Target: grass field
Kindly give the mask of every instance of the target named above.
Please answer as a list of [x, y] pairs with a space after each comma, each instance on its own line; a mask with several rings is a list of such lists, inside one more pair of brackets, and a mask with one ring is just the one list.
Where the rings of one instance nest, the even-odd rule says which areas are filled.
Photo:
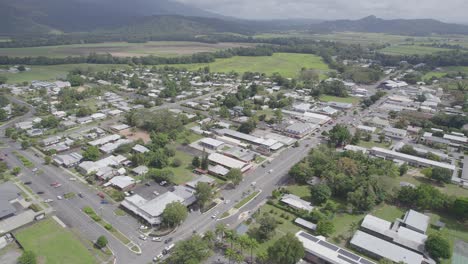
[[336, 102], [347, 103], [357, 104], [359, 102], [359, 98], [353, 97], [339, 97], [326, 95], [322, 95], [319, 99], [324, 102], [328, 102], [332, 101]]
[[102, 71], [120, 68], [128, 67], [128, 65], [118, 64], [119, 65], [113, 64], [67, 64], [65, 65], [39, 66], [26, 66], [32, 69], [26, 72], [16, 73], [0, 73], [0, 76], [4, 76], [8, 78], [8, 83], [15, 83], [30, 82], [34, 80], [55, 80], [59, 78], [63, 78], [67, 75], [70, 70], [77, 68], [90, 68], [94, 71]]
[[431, 54], [436, 52], [445, 51], [449, 51], [449, 49], [430, 47], [421, 46], [415, 45], [393, 45], [380, 50], [378, 51], [385, 54], [394, 55], [420, 55]]
[[96, 263], [96, 261], [88, 251], [86, 247], [75, 238], [72, 233], [64, 229], [51, 219], [47, 219], [19, 231], [15, 235], [20, 244], [27, 250], [35, 252], [38, 257], [38, 263], [57, 264], [65, 263], [69, 264]]
[[177, 150], [175, 155], [173, 159], [169, 160], [172, 162], [172, 160], [177, 159], [181, 160], [182, 161], [182, 165], [178, 167], [169, 167], [168, 169], [172, 171], [173, 172], [175, 176], [174, 181], [176, 184], [182, 184], [187, 182], [193, 179], [193, 173], [191, 169], [191, 163], [193, 158], [194, 157], [184, 152]]
[[234, 71], [239, 73], [243, 73], [248, 71], [264, 73], [270, 75], [276, 72], [280, 73], [282, 76], [291, 77], [296, 77], [301, 69], [303, 67], [317, 70], [323, 73], [329, 71], [328, 67], [319, 56], [308, 54], [284, 53], [276, 53], [272, 56], [252, 57], [244, 56], [240, 56], [224, 59], [217, 59], [215, 62], [207, 64], [196, 64], [174, 65], [169, 65], [192, 70], [196, 70], [209, 65], [211, 72], [229, 72]]
[[24, 57], [31, 56], [63, 57], [72, 56], [85, 56], [91, 53], [108, 53], [118, 57], [144, 56], [149, 55], [168, 57], [185, 55], [189, 55], [200, 52], [212, 52], [223, 49], [242, 46], [252, 46], [255, 44], [231, 43], [221, 43], [213, 44], [196, 42], [174, 41], [152, 41], [154, 42], [140, 43], [114, 42], [91, 44], [80, 44], [53, 46], [34, 47], [22, 48], [0, 48], [0, 56]]

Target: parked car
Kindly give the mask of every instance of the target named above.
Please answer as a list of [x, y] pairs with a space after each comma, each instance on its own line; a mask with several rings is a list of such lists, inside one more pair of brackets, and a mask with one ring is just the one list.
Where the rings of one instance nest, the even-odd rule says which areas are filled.
[[151, 186], [151, 185], [148, 181], [147, 183], [146, 181], [145, 186]]
[[165, 240], [164, 243], [167, 244], [168, 244], [173, 241], [173, 238], [169, 238]]
[[38, 191], [37, 194], [44, 194], [44, 192], [42, 191]]
[[27, 181], [23, 183], [26, 185], [29, 185], [33, 183], [31, 181]]
[[164, 256], [161, 252], [160, 254], [154, 257], [153, 260], [155, 262], [156, 262], [162, 259]]
[[101, 192], [100, 191], [97, 195], [101, 198], [104, 199], [105, 197], [105, 195]]
[[160, 242], [163, 240], [159, 237], [152, 237], [151, 241], [156, 242]]
[[78, 193], [78, 195], [81, 199], [82, 198], [84, 197], [82, 193], [80, 193], [82, 192]]
[[140, 226], [140, 230], [147, 230], [148, 228], [148, 226], [142, 225]]
[[163, 186], [167, 185], [167, 181], [162, 181], [161, 180], [160, 185]]
[[32, 172], [34, 172], [38, 171], [38, 168], [34, 168], [33, 167]]
[[60, 196], [57, 196], [58, 201], [59, 200], [62, 200], [63, 198], [63, 197], [59, 195]]
[[155, 191], [152, 193], [157, 196], [159, 195], [159, 192]]
[[142, 235], [139, 236], [140, 239], [144, 241], [148, 240], [147, 239], [147, 236], [146, 236], [142, 234]]
[[54, 202], [53, 201], [53, 199], [47, 199], [43, 201], [46, 203]]

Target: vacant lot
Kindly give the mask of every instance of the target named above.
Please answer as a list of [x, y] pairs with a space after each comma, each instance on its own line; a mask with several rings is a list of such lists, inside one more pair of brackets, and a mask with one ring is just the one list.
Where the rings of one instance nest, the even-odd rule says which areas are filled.
[[32, 250], [38, 257], [39, 263], [56, 264], [66, 263], [69, 264], [94, 263], [96, 262], [92, 255], [88, 252], [87, 248], [83, 245], [74, 237], [72, 233], [64, 229], [51, 219], [47, 219], [21, 230], [16, 233], [16, 238], [25, 250]]
[[17, 48], [4, 48], [0, 49], [0, 56], [24, 57], [29, 56], [65, 57], [70, 56], [85, 56], [91, 53], [109, 53], [115, 56], [125, 57], [153, 55], [160, 56], [175, 56], [188, 55], [200, 52], [211, 52], [223, 49], [242, 46], [252, 46], [255, 44], [229, 43], [222, 43], [214, 44], [194, 42], [176, 41], [153, 41], [155, 42], [139, 43], [113, 42], [90, 44], [81, 44], [39, 47]]
[[395, 46], [390, 46], [380, 50], [380, 52], [391, 55], [422, 55], [429, 54], [442, 51], [449, 51], [449, 49], [439, 48], [429, 47], [414, 45], [397, 45]]
[[360, 99], [355, 97], [339, 97], [326, 95], [322, 95], [319, 99], [324, 102], [329, 102], [333, 101], [334, 102], [349, 103], [356, 104], [358, 103]]
[[284, 53], [276, 53], [271, 56], [252, 57], [246, 56], [237, 56], [225, 59], [217, 59], [215, 62], [207, 64], [197, 64], [173, 65], [171, 66], [176, 66], [190, 70], [195, 70], [209, 65], [211, 72], [228, 72], [235, 71], [233, 72], [243, 73], [248, 71], [264, 73], [270, 75], [276, 72], [280, 73], [282, 76], [291, 77], [296, 77], [303, 66], [304, 68], [315, 69], [323, 73], [329, 71], [328, 67], [319, 56], [308, 54]]
[[124, 65], [120, 64], [119, 65], [111, 64], [68, 64], [64, 65], [40, 66], [26, 66], [32, 70], [18, 73], [0, 73], [0, 76], [4, 76], [8, 78], [8, 83], [16, 83], [29, 82], [33, 80], [55, 80], [61, 78], [65, 78], [68, 72], [76, 68], [90, 68], [94, 71], [104, 71], [128, 67], [128, 65]]

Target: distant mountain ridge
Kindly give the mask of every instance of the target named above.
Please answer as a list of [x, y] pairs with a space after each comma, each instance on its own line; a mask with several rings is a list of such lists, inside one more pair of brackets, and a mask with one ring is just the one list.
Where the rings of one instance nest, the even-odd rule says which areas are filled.
[[461, 34], [465, 35], [468, 34], [468, 25], [464, 25], [447, 23], [432, 19], [393, 19], [387, 20], [379, 18], [375, 16], [369, 16], [358, 20], [341, 20], [327, 21], [312, 25], [311, 24], [310, 31], [317, 33], [344, 32], [349, 31], [356, 32], [381, 33], [416, 36], [424, 36], [434, 34]]

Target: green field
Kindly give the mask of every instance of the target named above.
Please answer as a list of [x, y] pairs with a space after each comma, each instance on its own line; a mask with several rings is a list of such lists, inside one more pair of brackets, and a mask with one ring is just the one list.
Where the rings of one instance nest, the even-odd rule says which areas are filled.
[[223, 49], [242, 46], [252, 46], [255, 44], [231, 43], [221, 43], [213, 44], [196, 42], [174, 41], [151, 41], [153, 42], [139, 43], [115, 42], [111, 42], [91, 44], [80, 44], [53, 46], [32, 47], [22, 48], [0, 48], [0, 56], [22, 57], [33, 56], [61, 57], [74, 56], [85, 56], [91, 53], [111, 54], [114, 56], [122, 57], [141, 56], [151, 55], [168, 57], [185, 55], [189, 55], [200, 52], [212, 52]]
[[69, 264], [96, 263], [96, 261], [85, 246], [78, 241], [72, 233], [64, 229], [51, 219], [47, 219], [19, 231], [15, 234], [16, 238], [25, 250], [32, 250], [38, 257], [38, 263], [57, 264], [65, 263]]
[[328, 102], [332, 101], [336, 102], [347, 103], [357, 104], [359, 102], [359, 98], [353, 97], [340, 97], [325, 95], [323, 95], [318, 99], [324, 102]]
[[30, 82], [34, 80], [55, 80], [59, 78], [65, 78], [69, 71], [78, 68], [90, 68], [94, 71], [105, 71], [113, 69], [123, 68], [128, 67], [128, 65], [118, 64], [120, 65], [110, 64], [67, 64], [63, 65], [41, 66], [32, 65], [34, 66], [26, 66], [32, 70], [18, 73], [0, 73], [0, 76], [4, 76], [8, 78], [8, 83], [15, 83]]
[[282, 76], [291, 77], [296, 77], [298, 73], [303, 67], [311, 69], [315, 69], [323, 73], [329, 71], [328, 67], [319, 56], [308, 54], [284, 53], [276, 53], [271, 56], [254, 57], [244, 56], [236, 56], [231, 58], [221, 59], [217, 59], [215, 62], [207, 64], [202, 64], [168, 65], [171, 66], [176, 66], [181, 68], [185, 68], [189, 70], [197, 70], [206, 66], [209, 66], [212, 72], [229, 72], [234, 71], [239, 73], [243, 73], [248, 71], [264, 73], [268, 75], [271, 75], [276, 72], [280, 73]]
[[381, 53], [392, 55], [420, 55], [431, 54], [437, 52], [445, 51], [449, 51], [450, 49], [439, 48], [414, 45], [393, 45], [391, 46], [390, 46], [380, 50]]

